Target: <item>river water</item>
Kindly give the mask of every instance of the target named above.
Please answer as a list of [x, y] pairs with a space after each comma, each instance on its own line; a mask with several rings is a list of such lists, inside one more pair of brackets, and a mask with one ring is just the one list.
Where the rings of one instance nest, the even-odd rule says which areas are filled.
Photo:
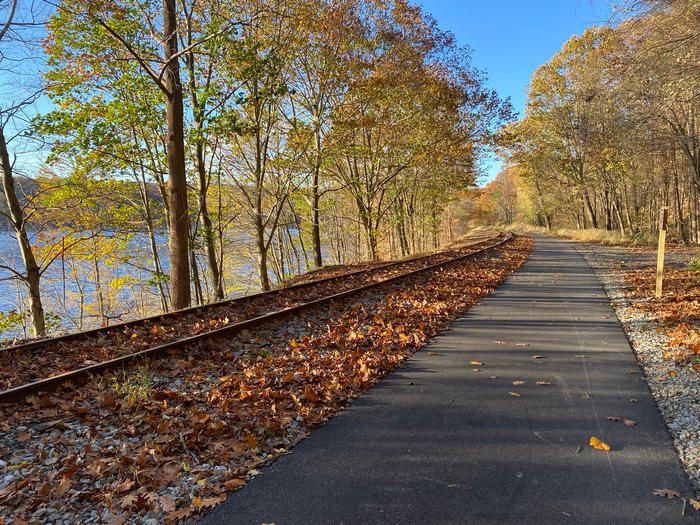
[[[157, 287], [152, 281], [152, 258], [147, 235], [137, 234], [132, 236], [125, 253], [126, 259], [118, 257], [102, 261], [100, 271], [105, 292], [109, 297], [107, 308], [112, 323], [158, 312], [159, 304]], [[91, 261], [76, 262], [77, 274], [71, 274], [70, 261], [64, 263], [59, 257], [42, 276], [41, 286], [42, 300], [46, 314], [57, 331], [72, 331], [94, 327], [100, 325], [100, 319], [95, 313], [95, 292]], [[257, 291], [258, 283], [254, 260], [249, 250], [252, 238], [242, 235], [227, 241], [224, 282], [226, 295], [232, 297]], [[9, 270], [0, 267], [0, 312], [22, 311], [26, 287], [13, 278]], [[10, 232], [0, 230], [0, 264], [23, 271], [24, 267], [15, 238]], [[156, 239], [164, 273], [169, 273], [167, 235], [159, 235]], [[27, 335], [21, 327], [3, 332], [0, 325], [0, 340]], [[200, 273], [207, 271], [206, 261], [202, 255], [198, 260]], [[91, 315], [80, 316], [80, 312], [91, 312]], [[298, 236], [299, 232], [294, 230], [291, 235]], [[85, 302], [80, 303], [80, 296], [85, 297]]]

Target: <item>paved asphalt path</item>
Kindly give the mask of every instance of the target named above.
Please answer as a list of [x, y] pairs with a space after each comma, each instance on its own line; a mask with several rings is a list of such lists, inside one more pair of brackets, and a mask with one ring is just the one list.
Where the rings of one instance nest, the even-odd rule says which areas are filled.
[[[698, 513], [690, 509], [686, 517], [681, 516], [682, 502], [650, 495], [655, 488], [670, 488], [689, 494], [688, 484], [663, 423], [621, 327], [597, 279], [580, 255], [566, 242], [540, 237], [530, 260], [515, 276], [414, 357], [286, 455], [263, 470], [262, 474], [201, 520], [206, 524], [458, 524], [678, 524], [698, 522]], [[612, 444], [609, 454], [587, 447], [592, 434]], [[635, 419], [639, 424], [631, 428], [605, 420], [608, 415]], [[481, 372], [475, 372], [470, 360], [482, 361]], [[537, 381], [551, 382], [550, 386], [536, 386]], [[525, 385], [513, 386], [512, 381], [525, 381]]]

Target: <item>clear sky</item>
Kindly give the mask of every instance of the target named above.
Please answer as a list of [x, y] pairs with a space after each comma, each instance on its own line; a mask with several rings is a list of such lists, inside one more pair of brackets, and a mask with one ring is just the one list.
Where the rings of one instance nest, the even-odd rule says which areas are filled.
[[[504, 97], [509, 96], [516, 110], [523, 113], [528, 82], [535, 69], [557, 52], [568, 38], [583, 31], [586, 27], [607, 22], [611, 14], [611, 0], [418, 0], [424, 9], [436, 18], [440, 28], [451, 31], [456, 36], [458, 43], [472, 48], [472, 62], [478, 68], [487, 72], [490, 86]], [[490, 161], [485, 164], [485, 170], [489, 179], [495, 176], [500, 169], [500, 162]]]

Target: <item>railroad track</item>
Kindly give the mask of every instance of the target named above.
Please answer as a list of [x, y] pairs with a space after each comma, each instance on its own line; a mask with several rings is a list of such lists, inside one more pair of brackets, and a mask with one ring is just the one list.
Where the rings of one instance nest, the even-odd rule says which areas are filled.
[[[48, 372], [49, 377], [32, 378], [0, 391], [0, 403], [18, 401], [29, 395], [53, 390], [66, 382], [79, 383], [100, 372], [121, 367], [131, 362], [159, 356], [170, 350], [181, 348], [213, 338], [235, 334], [316, 306], [321, 306], [406, 277], [462, 261], [502, 245], [513, 237], [510, 233], [500, 232], [494, 236], [476, 241], [454, 250], [387, 263], [365, 269], [215, 303], [121, 323], [101, 328], [32, 341], [0, 349], [0, 359], [7, 360], [13, 356], [29, 354], [45, 360], [50, 356], [59, 361], [76, 348], [84, 345], [91, 349], [111, 351], [116, 348], [140, 346], [136, 350], [97, 362], [85, 358], [73, 369], [59, 373]], [[341, 291], [325, 291], [329, 286], [340, 287]], [[187, 327], [190, 333], [182, 336], [181, 327]], [[138, 338], [146, 334], [142, 341], [134, 342], [134, 333]], [[270, 302], [278, 308], [270, 311]]]

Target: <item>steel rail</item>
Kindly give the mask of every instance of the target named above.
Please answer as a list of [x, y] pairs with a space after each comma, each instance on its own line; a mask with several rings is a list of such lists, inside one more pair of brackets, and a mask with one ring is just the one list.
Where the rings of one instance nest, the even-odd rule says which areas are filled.
[[483, 253], [504, 244], [513, 238], [512, 233], [506, 233], [504, 238], [495, 243], [472, 252], [378, 281], [333, 294], [294, 306], [285, 308], [271, 312], [199, 334], [171, 341], [140, 351], [54, 376], [11, 388], [0, 392], [0, 403], [6, 403], [20, 400], [33, 393], [53, 390], [60, 385], [67, 382], [80, 382], [100, 372], [144, 358], [150, 358], [169, 350], [180, 348], [208, 339], [218, 337], [225, 334], [229, 335], [249, 329], [279, 318], [317, 306], [330, 303], [337, 300], [408, 277], [456, 263]]
[[[217, 308], [227, 306], [238, 306], [257, 299], [270, 296], [280, 295], [288, 291], [306, 288], [384, 269], [433, 257], [440, 253], [416, 256], [375, 266], [321, 279], [284, 286], [271, 290], [192, 307], [113, 324], [108, 326], [79, 331], [52, 337], [42, 338], [0, 348], [0, 353], [26, 351], [47, 347], [56, 344], [112, 332], [126, 328], [160, 322], [189, 314], [204, 314]], [[461, 246], [459, 249], [464, 249], [491, 241], [496, 236]]]

